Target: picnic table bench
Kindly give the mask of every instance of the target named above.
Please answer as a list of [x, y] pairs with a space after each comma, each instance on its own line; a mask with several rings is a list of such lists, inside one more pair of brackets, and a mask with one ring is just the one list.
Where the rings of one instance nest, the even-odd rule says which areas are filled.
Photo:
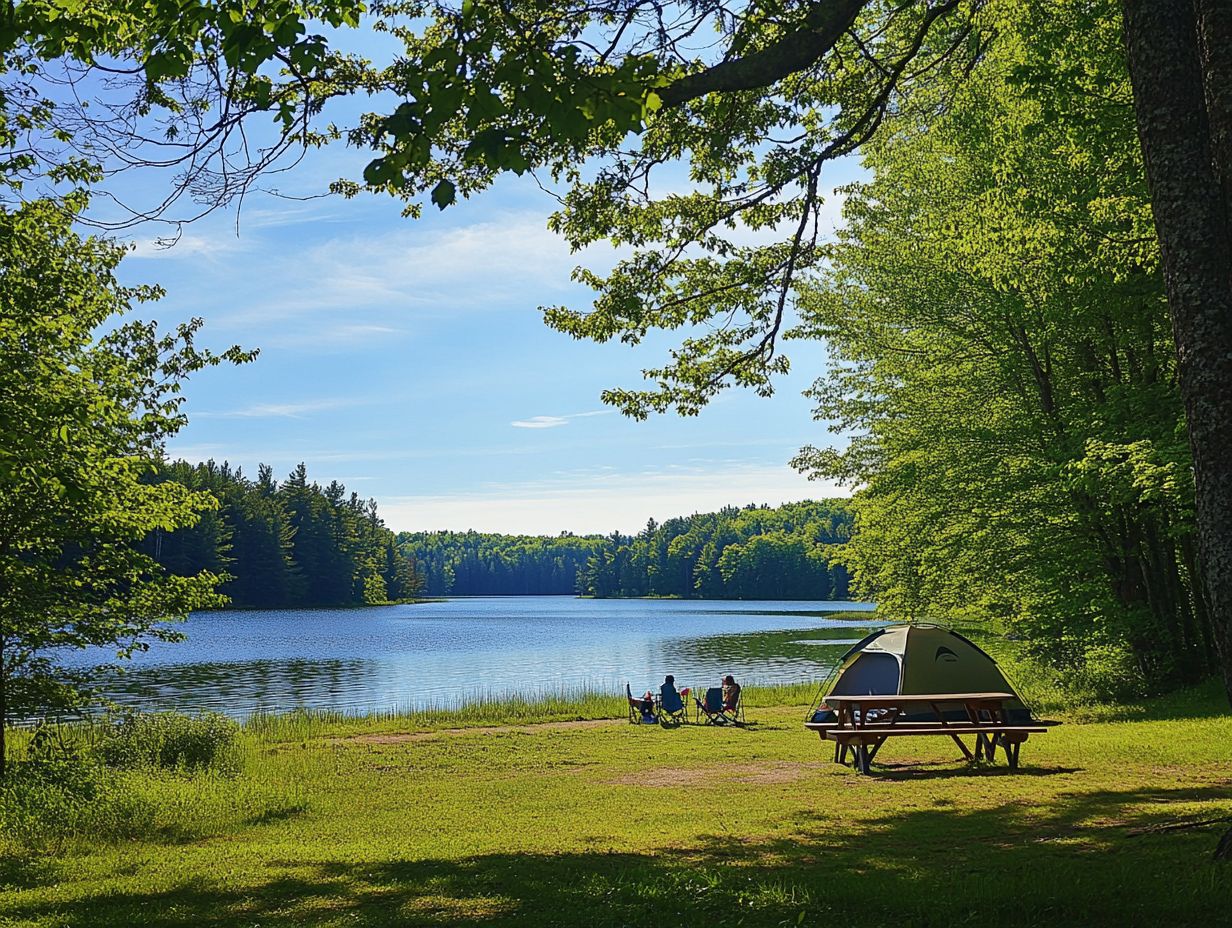
[[[821, 738], [835, 741], [835, 762], [845, 764], [848, 752], [853, 754], [854, 767], [860, 772], [868, 775], [871, 762], [884, 743], [891, 737], [943, 736], [952, 738], [967, 759], [994, 759], [998, 745], [1003, 749], [1010, 768], [1017, 769], [1021, 745], [1032, 734], [1046, 732], [1046, 727], [1039, 724], [1018, 724], [1010, 722], [1006, 704], [1019, 698], [1013, 693], [982, 692], [912, 695], [859, 695], [827, 696], [823, 704], [835, 710], [836, 718], [833, 722], [806, 722], [804, 727], [818, 732]], [[906, 718], [911, 710], [931, 709], [935, 719]], [[946, 706], [960, 707], [965, 717], [958, 720], [946, 717]], [[961, 735], [975, 735], [974, 752], [962, 741]]]

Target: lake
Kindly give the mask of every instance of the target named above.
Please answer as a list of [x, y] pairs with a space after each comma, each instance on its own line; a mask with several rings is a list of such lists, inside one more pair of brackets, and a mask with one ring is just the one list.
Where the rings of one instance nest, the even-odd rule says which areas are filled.
[[[301, 707], [356, 713], [449, 706], [479, 698], [521, 693], [530, 695], [588, 688], [621, 691], [628, 680], [638, 693], [658, 686], [666, 672], [675, 674], [678, 686], [716, 685], [721, 675], [732, 672], [741, 683], [820, 682], [848, 646], [863, 636], [868, 624], [824, 617], [827, 612], [872, 611], [873, 604], [842, 602], [763, 602], [583, 599], [533, 596], [452, 599], [448, 601], [373, 608], [194, 613], [181, 627], [187, 641], [155, 644], [128, 663], [128, 671], [106, 690], [115, 702], [147, 708], [215, 709], [236, 717]], [[98, 652], [73, 656], [78, 665], [108, 659]]]

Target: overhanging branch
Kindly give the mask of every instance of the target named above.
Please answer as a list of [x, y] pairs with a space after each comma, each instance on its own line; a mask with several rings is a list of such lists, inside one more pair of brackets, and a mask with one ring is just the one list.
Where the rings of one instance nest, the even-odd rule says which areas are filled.
[[658, 92], [666, 106], [677, 106], [713, 92], [749, 90], [768, 87], [793, 74], [807, 69], [823, 58], [847, 30], [851, 28], [859, 12], [868, 4], [869, 0], [824, 0], [815, 4], [806, 16], [804, 29], [789, 34], [757, 51], [738, 59], [724, 61], [700, 72], [682, 77]]

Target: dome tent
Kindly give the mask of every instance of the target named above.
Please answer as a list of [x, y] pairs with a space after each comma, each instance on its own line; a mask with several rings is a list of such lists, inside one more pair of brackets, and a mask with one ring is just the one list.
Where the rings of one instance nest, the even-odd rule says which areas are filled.
[[[930, 694], [992, 692], [1017, 694], [991, 656], [965, 637], [949, 629], [933, 624], [893, 625], [876, 631], [855, 644], [843, 657], [837, 671], [823, 688], [822, 706], [813, 716], [813, 721], [826, 721], [833, 716], [824, 706], [825, 698], [832, 695], [926, 695]], [[1010, 721], [1028, 721], [1031, 714], [1019, 697], [1008, 704]]]

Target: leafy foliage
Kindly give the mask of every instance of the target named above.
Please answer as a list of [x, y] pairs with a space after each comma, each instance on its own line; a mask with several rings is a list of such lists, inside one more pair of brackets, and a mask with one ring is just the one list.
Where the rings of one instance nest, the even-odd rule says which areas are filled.
[[845, 500], [793, 503], [774, 508], [766, 506], [730, 507], [718, 512], [673, 519], [657, 525], [653, 520], [635, 537], [612, 535], [589, 558], [578, 579], [578, 592], [600, 598], [626, 596], [667, 596], [683, 598], [824, 600], [849, 598], [846, 568], [831, 564], [833, 550], [847, 541], [851, 528], [851, 512]]
[[792, 503], [777, 508], [751, 506], [654, 522], [635, 537], [614, 533], [608, 536], [516, 536], [470, 532], [399, 533], [399, 547], [424, 572], [426, 592], [433, 595], [504, 595], [579, 594], [600, 597], [672, 596], [682, 598], [748, 599], [819, 599], [847, 597], [846, 569], [828, 564], [828, 545], [843, 543], [849, 535], [851, 515], [842, 501]]
[[[357, 0], [21, 0], [0, 9], [0, 194], [17, 194], [28, 183], [63, 182], [89, 186], [109, 174], [134, 168], [171, 169], [176, 177], [152, 202], [130, 204], [112, 195], [111, 202], [122, 208], [117, 218], [82, 217], [112, 229], [164, 217], [184, 199], [192, 203], [190, 219], [240, 198], [266, 170], [324, 140], [312, 123], [326, 101], [344, 85], [353, 91], [363, 85], [366, 66], [357, 58], [334, 51], [324, 35], [309, 29], [355, 27], [366, 6]], [[268, 117], [274, 130], [245, 128], [257, 116]]]
[[434, 532], [400, 532], [397, 537], [398, 549], [422, 572], [425, 593], [433, 595], [566, 595], [575, 593], [578, 575], [592, 552], [604, 544], [603, 539], [592, 536], [577, 536], [567, 533], [557, 536], [532, 536], [469, 532], [438, 531]]
[[1196, 573], [1192, 476], [1171, 333], [1130, 102], [1116, 5], [1001, 4], [998, 39], [965, 81], [918, 94], [865, 152], [875, 180], [848, 190], [846, 227], [831, 254], [831, 267], [808, 296], [800, 336], [825, 339], [833, 355], [829, 374], [815, 386], [818, 416], [855, 435], [845, 453], [806, 449], [799, 464], [859, 485], [855, 536], [840, 556], [854, 571], [857, 589], [900, 618], [971, 616], [1010, 626], [1057, 666], [1089, 671], [1123, 690], [1194, 681], [1215, 669], [1210, 620]]
[[155, 484], [146, 480], [166, 438], [183, 426], [181, 384], [201, 368], [251, 357], [235, 347], [217, 355], [194, 345], [199, 319], [163, 335], [152, 322], [115, 322], [134, 302], [157, 298], [157, 289], [120, 287], [113, 274], [124, 248], [105, 241], [81, 238], [72, 229], [76, 200], [67, 204], [39, 201], [12, 211], [0, 210], [0, 727], [13, 711], [79, 700], [83, 681], [58, 669], [55, 655], [68, 648], [111, 647], [121, 658], [145, 647], [148, 640], [176, 637], [165, 623], [194, 609], [222, 603], [214, 589], [219, 577], [205, 570], [182, 576], [170, 575], [135, 545], [149, 533], [191, 526], [217, 505], [211, 497], [172, 483]]
[[172, 770], [214, 770], [225, 773], [234, 773], [237, 766], [236, 748], [240, 729], [238, 722], [214, 711], [191, 716], [176, 712], [129, 714], [110, 724], [95, 746], [99, 758], [112, 767], [157, 767]]

